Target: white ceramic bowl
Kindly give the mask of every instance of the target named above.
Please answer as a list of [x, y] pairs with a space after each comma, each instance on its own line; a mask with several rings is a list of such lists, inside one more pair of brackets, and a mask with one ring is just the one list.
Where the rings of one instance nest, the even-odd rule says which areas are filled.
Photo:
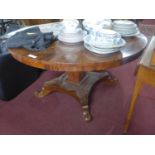
[[118, 38], [108, 39], [105, 37], [104, 37], [100, 40], [95, 40], [91, 35], [90, 33], [88, 36], [87, 34], [84, 38], [84, 41], [85, 43], [98, 48], [116, 48], [124, 46], [126, 42], [125, 41], [125, 40], [120, 37]]
[[92, 40], [97, 43], [97, 42], [100, 43], [110, 44], [114, 44], [114, 42], [117, 42], [121, 39], [121, 35], [118, 33], [112, 30], [104, 29], [103, 29], [99, 31], [92, 31], [90, 34], [90, 36], [91, 40]]

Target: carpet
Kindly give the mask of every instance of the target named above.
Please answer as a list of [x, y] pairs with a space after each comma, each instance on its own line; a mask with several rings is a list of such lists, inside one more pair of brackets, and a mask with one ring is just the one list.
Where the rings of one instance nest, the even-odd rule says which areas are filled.
[[[134, 84], [135, 78], [133, 75], [137, 62], [138, 61], [133, 62], [110, 70], [110, 72], [114, 75], [119, 79], [119, 84], [112, 86], [107, 85], [103, 83], [98, 83], [95, 87], [90, 100], [91, 107], [91, 111], [93, 116], [93, 121], [89, 123], [84, 122], [82, 117], [81, 108], [79, 104], [75, 99], [70, 96], [66, 94], [59, 93], [55, 93], [41, 99], [37, 98], [33, 95], [34, 91], [40, 89], [44, 81], [48, 80], [55, 77], [60, 73], [47, 71], [43, 73], [39, 79], [14, 99], [8, 102], [4, 101], [0, 101], [0, 134], [19, 134], [48, 135], [70, 135], [74, 134], [79, 135], [96, 135], [100, 134], [113, 135], [118, 135], [122, 134], [124, 121], [128, 110]], [[129, 129], [129, 134], [151, 134], [155, 133], [155, 126], [153, 116], [153, 108], [155, 108], [155, 104], [153, 105], [154, 98], [152, 97], [154, 93], [154, 88], [150, 89], [150, 87], [146, 87], [138, 98], [132, 122]], [[152, 111], [150, 113], [149, 109]]]

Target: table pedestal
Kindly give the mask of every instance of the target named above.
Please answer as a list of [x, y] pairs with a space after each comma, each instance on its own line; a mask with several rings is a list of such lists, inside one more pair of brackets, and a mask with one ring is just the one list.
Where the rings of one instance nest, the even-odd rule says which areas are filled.
[[106, 82], [110, 84], [115, 84], [117, 81], [118, 80], [109, 73], [110, 72], [104, 71], [102, 72], [89, 72], [85, 73], [79, 72], [67, 72], [56, 78], [52, 80], [45, 82], [41, 90], [41, 91], [36, 92], [35, 95], [38, 97], [43, 97], [49, 95], [50, 93], [57, 92], [63, 92], [68, 94], [72, 96], [79, 101], [80, 104], [82, 108], [83, 114], [85, 121], [90, 121], [92, 118], [92, 116], [90, 112], [88, 99], [89, 97], [89, 95], [95, 83], [101, 80], [101, 81]]

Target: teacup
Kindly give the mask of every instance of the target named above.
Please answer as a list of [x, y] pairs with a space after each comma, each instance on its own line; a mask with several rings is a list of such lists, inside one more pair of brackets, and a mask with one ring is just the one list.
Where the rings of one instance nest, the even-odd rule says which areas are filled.
[[100, 28], [101, 29], [111, 29], [112, 25], [112, 21], [109, 19], [98, 19], [92, 20], [94, 19], [88, 20], [90, 19], [86, 19], [83, 21], [83, 25], [85, 29], [89, 32], [94, 31], [92, 30], [96, 29], [96, 27]]
[[67, 33], [74, 33], [77, 29], [79, 25], [79, 21], [77, 20], [71, 19], [73, 20], [69, 19], [71, 20], [67, 19], [69, 20], [65, 19], [67, 20], [63, 20], [62, 23], [64, 27], [64, 31]]

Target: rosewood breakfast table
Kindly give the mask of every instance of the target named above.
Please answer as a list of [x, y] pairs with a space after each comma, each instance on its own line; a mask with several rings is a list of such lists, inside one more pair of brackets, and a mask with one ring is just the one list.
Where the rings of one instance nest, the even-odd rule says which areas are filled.
[[115, 53], [106, 55], [97, 55], [92, 53], [86, 49], [82, 43], [71, 45], [67, 44], [57, 41], [49, 46], [46, 50], [39, 52], [33, 52], [22, 48], [16, 49], [8, 49], [14, 58], [22, 63], [38, 68], [46, 70], [57, 71], [65, 71], [62, 75], [50, 81], [45, 82], [41, 90], [35, 93], [37, 97], [43, 97], [51, 93], [56, 92], [64, 92], [72, 96], [79, 101], [82, 108], [83, 114], [85, 121], [91, 121], [92, 117], [90, 112], [88, 99], [91, 91], [96, 82], [100, 81], [112, 83], [116, 83], [117, 79], [108, 72], [107, 73], [106, 69], [111, 68], [122, 65], [131, 61], [135, 59], [140, 56], [147, 44], [147, 38], [142, 34], [136, 35], [138, 36], [128, 38], [124, 38], [126, 41], [126, 45], [119, 51]]

